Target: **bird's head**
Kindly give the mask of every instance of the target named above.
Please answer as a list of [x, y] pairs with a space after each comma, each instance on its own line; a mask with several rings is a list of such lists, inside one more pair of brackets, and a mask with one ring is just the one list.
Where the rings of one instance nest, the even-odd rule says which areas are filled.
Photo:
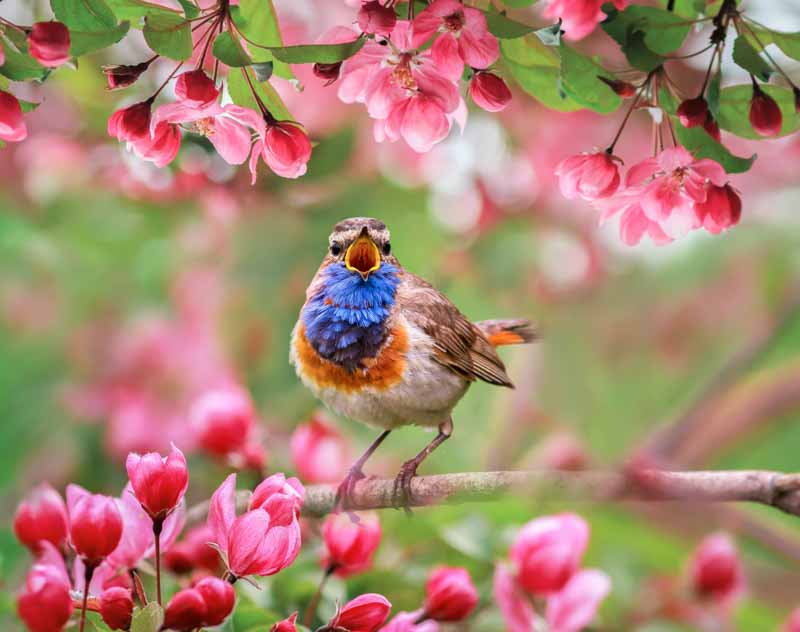
[[359, 274], [364, 281], [384, 263], [399, 264], [391, 252], [390, 234], [384, 223], [377, 219], [361, 217], [347, 219], [337, 223], [329, 237], [329, 249], [326, 258], [329, 264], [340, 263], [355, 274]]

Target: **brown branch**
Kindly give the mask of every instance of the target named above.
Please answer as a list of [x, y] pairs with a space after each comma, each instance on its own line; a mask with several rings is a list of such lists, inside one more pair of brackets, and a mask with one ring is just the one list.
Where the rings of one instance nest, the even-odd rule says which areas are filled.
[[[761, 470], [689, 471], [636, 470], [628, 473], [607, 471], [557, 471], [535, 470], [461, 473], [416, 477], [411, 484], [413, 499], [412, 506], [420, 507], [448, 503], [492, 501], [505, 493], [534, 497], [538, 501], [551, 497], [593, 501], [624, 501], [753, 502], [774, 507], [794, 515], [800, 515], [800, 475]], [[393, 480], [372, 478], [358, 482], [354, 489], [352, 510], [393, 508]], [[303, 515], [316, 518], [331, 513], [334, 505], [335, 487], [324, 485], [307, 486]], [[208, 502], [191, 507], [188, 518], [190, 524], [200, 522], [204, 519], [208, 509]], [[249, 497], [249, 492], [238, 492], [237, 503], [241, 509], [245, 507]]]

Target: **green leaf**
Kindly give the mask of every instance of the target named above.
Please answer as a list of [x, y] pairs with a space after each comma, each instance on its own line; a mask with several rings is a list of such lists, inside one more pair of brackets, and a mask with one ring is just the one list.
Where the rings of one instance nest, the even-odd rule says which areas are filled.
[[247, 81], [243, 75], [246, 71], [260, 99], [277, 120], [293, 120], [281, 98], [269, 82], [258, 82], [249, 68], [243, 68], [229, 73], [228, 82], [228, 91], [233, 102], [239, 105], [259, 111], [259, 107]]
[[252, 61], [242, 47], [237, 38], [232, 37], [230, 32], [226, 31], [217, 36], [212, 47], [212, 54], [219, 60], [231, 67], [240, 67], [252, 65]]
[[200, 15], [200, 10], [196, 4], [191, 0], [178, 0], [179, 3], [184, 10], [184, 14], [188, 19], [192, 19]]
[[266, 610], [243, 598], [237, 605], [232, 618], [235, 630], [248, 630], [261, 626], [260, 630], [268, 630], [270, 626], [283, 618], [285, 618], [274, 612]]
[[163, 608], [154, 602], [150, 602], [147, 606], [134, 612], [131, 624], [130, 632], [158, 632], [163, 624], [164, 616]]
[[735, 39], [732, 55], [734, 62], [739, 66], [763, 81], [768, 81], [773, 72], [773, 70], [759, 54], [757, 50], [750, 44], [746, 37], [740, 35]]
[[[272, 0], [240, 0], [238, 7], [231, 7], [231, 15], [237, 28], [245, 40], [251, 58], [255, 63], [271, 61], [274, 59], [271, 51], [265, 49], [283, 47], [283, 42], [278, 24], [277, 17]], [[274, 67], [274, 73], [280, 77], [290, 79], [295, 77], [286, 62], [276, 61]]]
[[644, 39], [644, 33], [637, 31], [628, 36], [627, 41], [620, 47], [631, 65], [642, 71], [649, 72], [660, 66], [664, 63], [665, 58], [652, 52], [646, 45]]
[[715, 120], [719, 118], [720, 102], [721, 76], [721, 72], [718, 70], [712, 77], [708, 85], [706, 95], [709, 111]]
[[489, 31], [498, 38], [503, 39], [513, 39], [521, 37], [535, 30], [535, 26], [528, 25], [512, 20], [501, 13], [489, 11], [485, 11], [484, 14], [486, 18]]
[[748, 158], [740, 157], [733, 154], [724, 146], [711, 137], [702, 127], [687, 128], [680, 124], [677, 118], [673, 116], [673, 124], [678, 141], [698, 158], [710, 158], [721, 164], [727, 173], [740, 173], [748, 171], [756, 158], [755, 154]]
[[113, 29], [96, 32], [89, 32], [70, 30], [70, 53], [73, 57], [77, 57], [106, 48], [118, 42], [125, 37], [129, 30], [130, 26], [130, 22], [126, 20], [122, 22]]
[[5, 58], [5, 62], [0, 68], [0, 74], [14, 81], [22, 81], [36, 79], [41, 80], [48, 74], [48, 70], [42, 66], [34, 59], [27, 54], [19, 52], [9, 41], [0, 36], [0, 44], [2, 44]]
[[577, 102], [595, 111], [602, 113], [611, 113], [621, 105], [622, 99], [609, 87], [597, 77], [602, 76], [612, 80], [617, 79], [593, 60], [577, 52], [562, 41], [559, 48], [561, 55], [561, 87], [565, 93]]
[[268, 81], [271, 77], [273, 73], [274, 65], [272, 61], [268, 62], [264, 62], [252, 64], [252, 68], [255, 74], [257, 81], [262, 82]]
[[117, 26], [117, 17], [104, 0], [50, 0], [51, 7], [57, 19], [62, 22], [71, 30], [90, 32], [98, 32], [112, 30]]
[[635, 41], [635, 34], [640, 33], [643, 45], [653, 53], [657, 55], [666, 55], [673, 52], [681, 47], [691, 28], [686, 19], [674, 13], [657, 8], [637, 5], [631, 5], [621, 12], [612, 8], [607, 11], [609, 18], [602, 23], [602, 28], [624, 48], [629, 41]]
[[190, 24], [181, 14], [157, 12], [159, 13], [148, 13], [145, 18], [145, 25], [143, 31], [145, 40], [150, 48], [155, 52], [166, 57], [179, 61], [188, 59], [192, 52], [192, 42]]
[[141, 28], [144, 18], [149, 15], [160, 14], [181, 16], [177, 11], [142, 0], [108, 0], [108, 4], [119, 20], [130, 20], [133, 26], [137, 28]]
[[335, 63], [346, 59], [354, 55], [361, 49], [365, 42], [365, 38], [360, 38], [352, 42], [337, 44], [319, 44], [290, 46], [271, 49], [273, 56], [277, 59], [287, 63]]
[[42, 104], [38, 102], [32, 102], [21, 99], [18, 99], [21, 107], [22, 112], [25, 113], [30, 112], [38, 108]]
[[[692, 19], [703, 13], [705, 8], [705, 0], [676, 0], [674, 3], [673, 13], [680, 16], [688, 19]], [[665, 9], [670, 0], [662, 0], [661, 4], [663, 4]]]
[[[720, 110], [717, 119], [721, 128], [731, 132], [740, 137], [752, 139], [761, 139], [765, 138], [755, 132], [749, 122], [749, 112], [752, 95], [752, 87], [749, 83], [723, 88], [720, 93]], [[795, 108], [793, 91], [789, 88], [765, 84], [760, 86], [763, 91], [773, 98], [777, 102], [782, 114], [782, 127], [779, 136], [784, 136], [797, 130], [800, 124]]]
[[746, 38], [756, 51], [761, 52], [765, 46], [773, 43], [779, 47], [784, 54], [796, 60], [800, 60], [800, 32], [787, 33], [765, 29], [746, 22], [740, 35]]
[[508, 7], [513, 8], [524, 8], [532, 5], [538, 0], [503, 0], [503, 4]]

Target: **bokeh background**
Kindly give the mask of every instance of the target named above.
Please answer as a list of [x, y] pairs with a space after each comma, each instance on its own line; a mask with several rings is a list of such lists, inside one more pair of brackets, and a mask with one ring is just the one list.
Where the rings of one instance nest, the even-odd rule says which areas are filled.
[[[61, 489], [69, 481], [117, 496], [125, 481], [123, 459], [128, 450], [163, 449], [173, 440], [190, 453], [189, 503], [207, 498], [228, 470], [196, 451], [187, 412], [195, 399], [222, 378], [234, 378], [250, 391], [258, 409], [269, 471], [294, 471], [287, 446], [291, 431], [319, 408], [288, 365], [288, 338], [334, 222], [352, 215], [378, 216], [391, 228], [394, 251], [405, 267], [437, 285], [471, 318], [528, 317], [538, 324], [543, 338], [535, 346], [504, 349], [516, 391], [475, 384], [455, 412], [455, 436], [425, 464], [425, 473], [536, 467], [615, 467], [654, 448], [672, 467], [800, 470], [800, 317], [794, 314], [800, 294], [800, 140], [796, 136], [765, 143], [733, 141], [737, 151], [759, 153], [754, 170], [733, 180], [744, 200], [742, 223], [721, 237], [697, 234], [667, 247], [623, 247], [613, 226], [599, 228], [589, 206], [561, 198], [551, 171], [564, 156], [607, 143], [619, 121], [585, 113], [550, 113], [521, 92], [501, 115], [472, 112], [468, 126], [422, 157], [399, 145], [374, 145], [364, 109], [344, 104], [304, 67], [294, 68], [304, 91], [284, 82], [279, 87], [292, 111], [317, 140], [308, 175], [295, 182], [267, 176], [251, 188], [248, 174], [227, 166], [196, 136], [169, 170], [138, 162], [105, 136], [105, 121], [122, 97], [103, 91], [103, 77], [90, 64], [59, 72], [30, 98], [44, 103], [27, 117], [31, 138], [0, 153], [0, 515], [0, 626], [15, 631], [13, 596], [29, 559], [10, 531], [10, 518], [20, 497], [42, 479]], [[613, 591], [603, 608], [604, 630], [625, 630], [654, 593], [680, 581], [688, 554], [703, 536], [720, 528], [736, 534], [746, 567], [750, 591], [735, 614], [736, 630], [772, 630], [800, 600], [800, 530], [797, 520], [764, 508], [741, 506], [600, 506], [549, 498], [505, 498], [493, 503], [420, 510], [410, 522], [399, 512], [383, 511], [384, 540], [373, 571], [348, 582], [332, 581], [321, 608], [332, 610], [336, 597], [368, 590], [386, 593], [398, 608], [416, 608], [427, 571], [437, 562], [467, 565], [482, 590], [483, 604], [471, 630], [502, 630], [499, 615], [489, 602], [492, 569], [518, 526], [537, 515], [565, 509], [580, 511], [593, 526], [589, 562], [612, 574]], [[318, 581], [316, 541], [310, 541], [297, 564], [278, 576], [253, 601], [284, 614], [307, 602]], [[308, 41], [347, 8], [286, 1], [276, 3], [288, 43]], [[678, 420], [732, 357], [758, 347], [755, 359], [733, 373], [668, 446], [656, 431]], [[386, 477], [431, 438], [421, 429], [396, 431], [367, 469]], [[644, 114], [627, 132], [620, 152], [635, 161], [649, 143], [648, 123]], [[333, 419], [359, 453], [373, 437], [373, 431], [344, 419]], [[109, 61], [130, 59], [146, 49], [134, 39], [100, 57]], [[23, 16], [37, 13], [32, 3], [11, 1], [1, 8]], [[689, 629], [665, 622], [650, 622], [648, 632]]]

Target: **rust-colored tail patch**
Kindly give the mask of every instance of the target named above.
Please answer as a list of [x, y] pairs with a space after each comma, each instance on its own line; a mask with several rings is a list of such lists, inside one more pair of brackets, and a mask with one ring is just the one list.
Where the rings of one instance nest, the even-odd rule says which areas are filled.
[[476, 324], [480, 330], [484, 333], [490, 344], [496, 347], [507, 345], [523, 344], [531, 342], [537, 338], [537, 334], [532, 324], [528, 320], [520, 319], [505, 319], [501, 320], [493, 320], [481, 321]]

